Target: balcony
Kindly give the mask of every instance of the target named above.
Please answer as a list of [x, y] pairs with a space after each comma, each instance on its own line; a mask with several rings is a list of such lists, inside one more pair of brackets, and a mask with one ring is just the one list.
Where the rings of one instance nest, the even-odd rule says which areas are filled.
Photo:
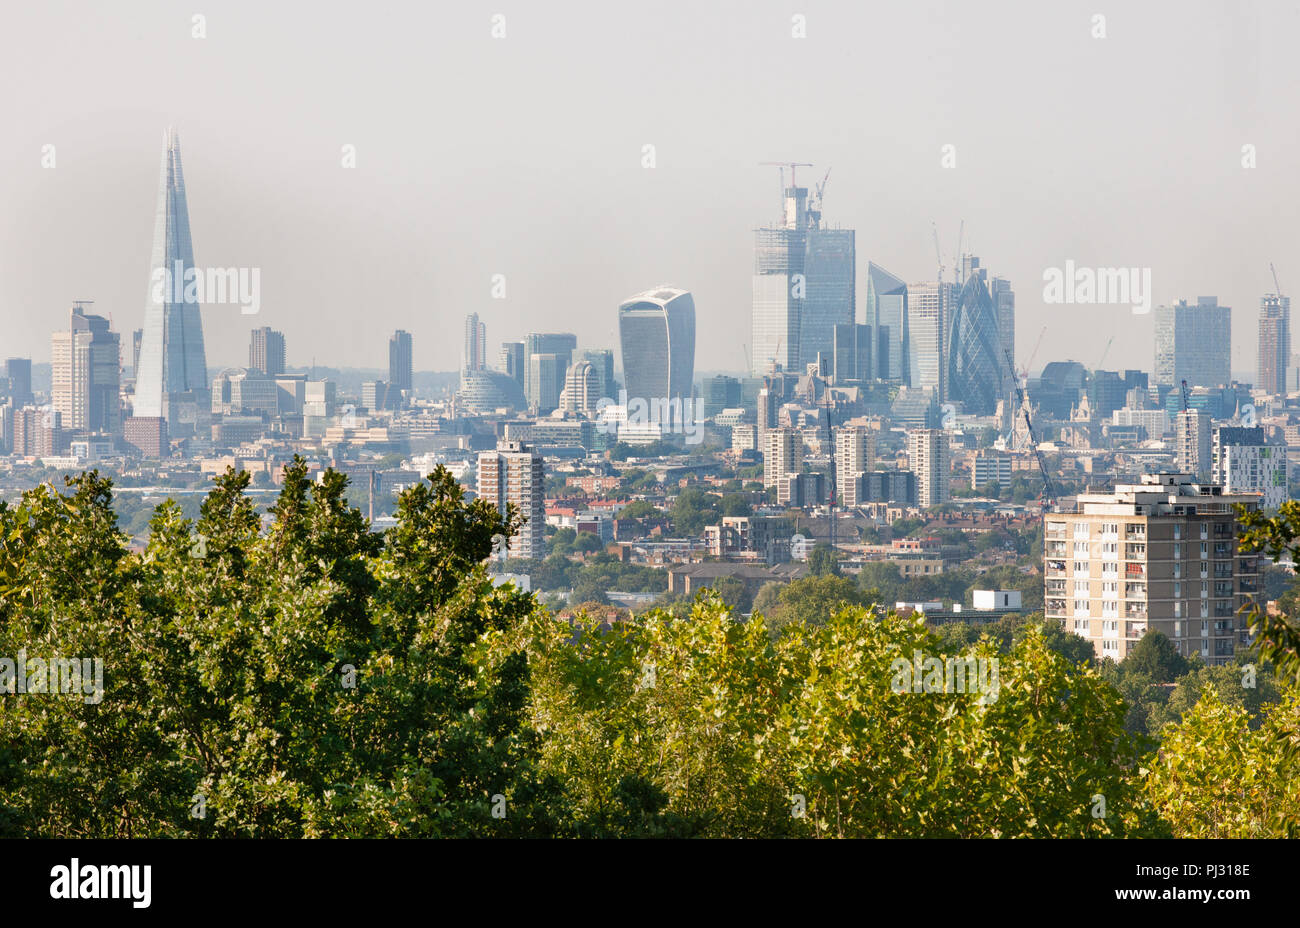
[[1146, 569], [1145, 564], [1137, 563], [1125, 563], [1125, 575], [1126, 579], [1142, 579], [1146, 577]]
[[1067, 552], [1066, 542], [1061, 541], [1048, 541], [1046, 545], [1046, 555], [1049, 557], [1067, 557]]
[[1149, 616], [1144, 604], [1129, 604], [1124, 612], [1127, 619], [1145, 619]]
[[1145, 621], [1141, 622], [1128, 622], [1126, 637], [1132, 639], [1139, 639], [1145, 635], [1148, 627]]

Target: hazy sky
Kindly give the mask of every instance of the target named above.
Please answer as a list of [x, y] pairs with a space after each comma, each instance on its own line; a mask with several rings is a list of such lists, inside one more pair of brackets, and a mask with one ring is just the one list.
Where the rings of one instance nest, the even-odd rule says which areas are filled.
[[[830, 174], [825, 218], [857, 232], [860, 319], [868, 259], [911, 281], [934, 278], [933, 220], [949, 253], [964, 218], [967, 244], [1017, 291], [1019, 363], [1048, 325], [1037, 361], [1072, 358], [1093, 366], [1113, 335], [1106, 367], [1152, 367], [1152, 318], [1118, 306], [1044, 306], [1042, 272], [1071, 259], [1083, 266], [1151, 267], [1156, 302], [1213, 293], [1233, 308], [1233, 371], [1255, 369], [1257, 305], [1275, 261], [1284, 292], [1300, 289], [1297, 223], [1300, 6], [1281, 2], [967, 2], [596, 2], [48, 3], [8, 4], [0, 45], [0, 353], [49, 361], [49, 337], [74, 299], [91, 299], [125, 337], [143, 321], [162, 133], [170, 123], [180, 130], [197, 264], [261, 268], [262, 313], [244, 317], [235, 306], [204, 307], [208, 365], [246, 364], [248, 329], [267, 324], [286, 332], [289, 362], [386, 367], [388, 335], [397, 327], [412, 331], [417, 369], [457, 368], [465, 313], [480, 312], [492, 347], [530, 331], [576, 331], [581, 347], [616, 347], [616, 304], [661, 282], [693, 290], [698, 314], [697, 369], [742, 368], [749, 337], [753, 228], [777, 219], [780, 180], [765, 160], [813, 161], [800, 182]], [[491, 298], [491, 276], [506, 275], [506, 300]], [[1257, 168], [1242, 169], [1242, 145], [1256, 145]], [[356, 169], [340, 167], [343, 145], [356, 145]], [[806, 39], [791, 38], [793, 15], [806, 16]], [[506, 38], [492, 38], [492, 14], [505, 15]], [[206, 38], [192, 38], [194, 12], [206, 16]], [[1093, 39], [1093, 13], [1105, 14], [1106, 38]], [[956, 168], [941, 167], [941, 147], [955, 145]], [[55, 145], [56, 168], [41, 167], [43, 145]], [[642, 168], [643, 145], [655, 145], [656, 167]]]

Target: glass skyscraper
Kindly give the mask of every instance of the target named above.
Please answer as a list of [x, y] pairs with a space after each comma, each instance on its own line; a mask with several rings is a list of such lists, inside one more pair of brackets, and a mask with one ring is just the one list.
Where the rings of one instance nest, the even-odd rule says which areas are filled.
[[1230, 308], [1218, 305], [1216, 296], [1198, 297], [1195, 306], [1181, 300], [1174, 306], [1160, 306], [1155, 308], [1155, 384], [1164, 384], [1177, 388], [1183, 379], [1191, 386], [1215, 387], [1230, 384]]
[[186, 399], [204, 408], [208, 384], [200, 305], [196, 295], [186, 292], [194, 262], [178, 133], [170, 128], [166, 135], [156, 207], [149, 296], [146, 306], [135, 389], [133, 414], [138, 418], [164, 418], [175, 423]]
[[928, 281], [907, 286], [906, 326], [907, 338], [902, 348], [906, 359], [906, 384], [914, 388], [931, 390], [936, 400], [943, 402], [948, 398], [949, 388], [947, 380], [948, 371], [945, 361], [945, 332], [954, 301], [954, 284]]
[[695, 308], [691, 294], [683, 290], [665, 287], [635, 295], [619, 306], [619, 325], [624, 376], [629, 399], [640, 398], [647, 402], [691, 398], [693, 390], [695, 339]]
[[948, 324], [946, 398], [963, 404], [965, 413], [984, 416], [992, 414], [1001, 396], [1002, 373], [1006, 366], [998, 325], [998, 315], [985, 280], [986, 272], [979, 264], [979, 259], [967, 255], [967, 271], [956, 297]]
[[808, 230], [806, 238], [806, 254], [804, 264], [805, 292], [801, 310], [799, 329], [800, 340], [799, 361], [801, 367], [816, 362], [819, 354], [828, 361], [832, 356], [834, 347], [834, 329], [837, 324], [853, 324], [856, 301], [855, 231], [843, 229], [824, 229], [813, 225]]
[[866, 321], [872, 328], [872, 342], [875, 352], [874, 377], [885, 380], [898, 380], [905, 384], [910, 382], [908, 366], [909, 343], [907, 287], [902, 280], [873, 263], [869, 263]]

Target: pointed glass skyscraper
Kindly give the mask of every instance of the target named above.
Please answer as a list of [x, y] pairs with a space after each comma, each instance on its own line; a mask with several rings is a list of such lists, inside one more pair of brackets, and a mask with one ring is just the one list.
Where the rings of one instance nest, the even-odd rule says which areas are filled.
[[185, 293], [194, 262], [178, 134], [171, 128], [166, 132], [155, 217], [148, 301], [146, 305], [135, 390], [134, 416], [140, 418], [167, 418], [170, 424], [188, 419], [183, 407], [191, 402], [201, 409], [208, 386], [200, 307], [196, 293]]

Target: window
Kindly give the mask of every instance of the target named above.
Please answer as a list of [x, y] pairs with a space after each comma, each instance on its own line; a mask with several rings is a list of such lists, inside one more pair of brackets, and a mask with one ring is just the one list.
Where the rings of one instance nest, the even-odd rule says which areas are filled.
[[1089, 566], [1087, 561], [1074, 561], [1073, 570], [1075, 574], [1089, 574]]
[[1103, 562], [1102, 567], [1102, 578], [1118, 578], [1118, 562]]
[[[1117, 617], [1119, 614], [1118, 605], [1118, 601], [1111, 601], [1103, 600], [1102, 605], [1102, 613], [1103, 617]], [[1113, 622], [1110, 625], [1117, 626], [1117, 623]]]
[[1119, 585], [1117, 581], [1108, 581], [1102, 583], [1102, 596], [1111, 595], [1118, 596], [1118, 587]]
[[1075, 613], [1078, 615], [1087, 616], [1089, 613], [1089, 600], [1085, 599], [1075, 599], [1074, 604]]
[[1180, 543], [1175, 543], [1173, 546], [1173, 559], [1180, 559], [1182, 556], [1182, 547]]
[[1182, 595], [1180, 582], [1173, 582], [1173, 597], [1179, 597]]

